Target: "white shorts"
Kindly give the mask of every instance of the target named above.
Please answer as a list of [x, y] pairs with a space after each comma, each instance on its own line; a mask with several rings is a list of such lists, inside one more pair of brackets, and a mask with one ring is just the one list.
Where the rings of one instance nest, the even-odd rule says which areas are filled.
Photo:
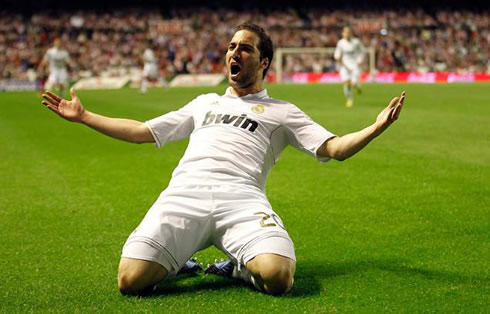
[[68, 77], [66, 69], [63, 69], [59, 70], [55, 70], [51, 71], [47, 81], [45, 85], [47, 90], [52, 88], [54, 84], [58, 84], [67, 85], [68, 81]]
[[350, 81], [355, 84], [361, 83], [360, 82], [360, 69], [357, 67], [350, 69], [344, 66], [340, 66], [340, 75], [342, 82], [349, 81]]
[[186, 189], [174, 188], [164, 191], [147, 213], [143, 220], [128, 238], [123, 248], [122, 257], [146, 260], [156, 262], [166, 268], [171, 276], [176, 274], [190, 257], [196, 252], [213, 245], [222, 251], [240, 267], [258, 255], [267, 253], [281, 255], [295, 260], [294, 245], [278, 215], [274, 212], [265, 196], [260, 192], [249, 189], [194, 186]]
[[143, 76], [144, 78], [148, 78], [157, 79], [158, 77], [158, 68], [156, 64], [151, 63], [145, 63], [144, 65], [143, 72]]

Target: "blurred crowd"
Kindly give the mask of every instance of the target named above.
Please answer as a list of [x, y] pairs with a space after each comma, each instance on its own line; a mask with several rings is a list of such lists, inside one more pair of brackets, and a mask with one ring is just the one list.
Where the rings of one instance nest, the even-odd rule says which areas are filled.
[[[63, 47], [71, 56], [70, 71], [72, 78], [99, 75], [116, 75], [129, 72], [142, 67], [142, 55], [145, 47], [152, 47], [157, 57], [160, 72], [163, 77], [169, 77], [181, 73], [224, 73], [224, 52], [236, 26], [241, 23], [251, 21], [263, 26], [270, 35], [276, 47], [334, 47], [340, 38], [342, 26], [349, 25], [366, 48], [372, 47], [375, 51], [375, 66], [378, 71], [403, 71], [426, 72], [431, 71], [468, 72], [490, 72], [489, 54], [490, 30], [490, 12], [440, 11], [429, 13], [422, 10], [402, 11], [360, 11], [311, 9], [261, 12], [253, 11], [242, 12], [225, 9], [214, 10], [204, 9], [181, 9], [163, 13], [158, 11], [132, 9], [103, 14], [91, 12], [61, 13], [48, 12], [27, 16], [0, 13], [0, 78], [26, 79], [47, 75], [38, 68], [44, 54], [55, 38], [61, 38]], [[286, 55], [284, 61], [284, 72], [312, 71], [321, 72], [335, 71], [336, 66], [332, 55]], [[369, 67], [366, 61], [363, 67]]]

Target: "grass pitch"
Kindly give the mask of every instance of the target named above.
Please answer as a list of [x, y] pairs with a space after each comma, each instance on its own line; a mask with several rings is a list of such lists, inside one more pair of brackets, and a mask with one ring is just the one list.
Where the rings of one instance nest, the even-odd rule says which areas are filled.
[[[85, 127], [62, 120], [41, 105], [37, 93], [0, 93], [0, 312], [168, 312], [191, 313], [254, 312], [440, 312], [488, 312], [489, 298], [490, 84], [402, 85], [366, 84], [353, 109], [345, 109], [341, 85], [267, 85], [270, 96], [293, 102], [331, 131], [340, 135], [361, 129], [374, 121], [378, 112], [403, 90], [407, 91], [406, 105], [398, 121], [363, 151], [347, 161], [321, 164], [305, 154], [288, 147], [269, 177], [267, 193], [274, 208], [280, 215], [296, 245], [297, 269], [294, 288], [287, 297], [267, 296], [233, 280], [201, 275], [178, 278], [162, 285], [157, 295], [145, 298], [122, 297], [116, 289], [116, 273], [122, 244], [166, 185], [186, 146], [186, 141], [172, 143], [158, 151], [152, 144], [136, 145], [110, 139]], [[224, 86], [211, 89], [197, 88], [151, 89], [147, 95], [139, 95], [135, 89], [78, 92], [87, 109], [106, 115], [146, 120], [178, 108], [203, 92], [224, 92]], [[217, 249], [211, 248], [196, 254], [205, 264], [223, 256]]]

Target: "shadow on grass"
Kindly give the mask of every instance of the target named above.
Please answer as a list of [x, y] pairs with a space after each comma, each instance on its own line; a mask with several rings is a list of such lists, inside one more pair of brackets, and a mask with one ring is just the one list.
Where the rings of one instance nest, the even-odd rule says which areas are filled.
[[[201, 291], [216, 291], [224, 289], [249, 289], [258, 293], [263, 294], [249, 284], [239, 280], [215, 276], [207, 276], [200, 274], [191, 274], [187, 275], [180, 275], [171, 279], [162, 282], [155, 291], [149, 291], [138, 296], [141, 297], [153, 297], [175, 295], [193, 293]], [[300, 276], [295, 278], [294, 287], [287, 296], [290, 297], [301, 297], [313, 295], [319, 293], [321, 289], [319, 282], [315, 277]]]
[[[363, 261], [329, 262], [305, 261], [297, 263], [297, 269], [293, 288], [287, 296], [293, 298], [310, 296], [320, 294], [322, 287], [320, 281], [330, 278], [334, 278], [340, 276], [346, 276], [367, 271], [376, 271], [376, 270], [393, 272], [398, 274], [410, 276], [420, 276], [426, 279], [454, 283], [471, 283], [489, 285], [489, 278], [484, 276], [480, 277], [453, 272], [447, 272], [436, 270], [430, 270], [408, 265], [404, 261], [393, 259], [387, 259], [385, 260], [367, 260]], [[217, 291], [225, 289], [248, 289], [255, 290], [252, 286], [240, 280], [232, 279], [216, 276], [207, 276], [200, 274], [191, 274], [187, 275], [180, 275], [172, 279], [162, 282], [155, 291], [139, 296], [149, 297], [153, 297], [194, 293], [201, 291]]]
[[169, 280], [163, 281], [152, 295], [153, 296], [175, 295], [188, 293], [192, 293], [200, 291], [215, 291], [223, 289], [240, 288], [246, 287], [245, 283], [238, 280], [215, 276], [210, 277], [203, 275], [192, 274], [188, 275], [179, 275], [176, 277]]
[[[240, 280], [224, 278], [215, 276], [211, 277], [194, 275], [195, 279], [189, 284], [189, 282], [186, 278], [186, 276], [179, 276], [171, 280], [161, 283], [158, 287], [156, 291], [151, 294], [151, 296], [177, 295], [187, 293], [192, 293], [200, 291], [215, 291], [225, 289], [249, 289], [258, 293], [262, 294], [262, 292], [257, 291], [253, 286]], [[320, 285], [318, 281], [315, 277], [302, 277], [299, 279], [295, 277], [295, 281], [294, 286], [290, 293], [288, 293], [287, 297], [302, 297], [317, 294], [320, 292]], [[181, 283], [185, 280], [185, 284]]]
[[319, 279], [324, 278], [334, 277], [375, 270], [388, 271], [409, 276], [419, 276], [429, 280], [434, 280], [454, 283], [477, 282], [489, 284], [489, 278], [484, 276], [473, 276], [455, 272], [446, 272], [438, 270], [433, 270], [425, 269], [409, 265], [405, 261], [394, 259], [387, 259], [385, 260], [375, 260], [355, 261], [337, 262], [339, 263], [307, 261], [298, 264], [298, 268], [303, 270], [297, 271], [297, 276], [312, 277]]

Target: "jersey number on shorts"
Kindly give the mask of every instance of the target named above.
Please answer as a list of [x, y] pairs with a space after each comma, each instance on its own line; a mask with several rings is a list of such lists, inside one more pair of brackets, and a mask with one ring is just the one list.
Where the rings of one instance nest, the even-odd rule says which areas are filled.
[[264, 212], [256, 212], [258, 213], [254, 213], [254, 215], [262, 216], [262, 218], [260, 222], [261, 227], [273, 227], [279, 225], [282, 229], [286, 229], [285, 228], [280, 218], [275, 214], [268, 214]]

